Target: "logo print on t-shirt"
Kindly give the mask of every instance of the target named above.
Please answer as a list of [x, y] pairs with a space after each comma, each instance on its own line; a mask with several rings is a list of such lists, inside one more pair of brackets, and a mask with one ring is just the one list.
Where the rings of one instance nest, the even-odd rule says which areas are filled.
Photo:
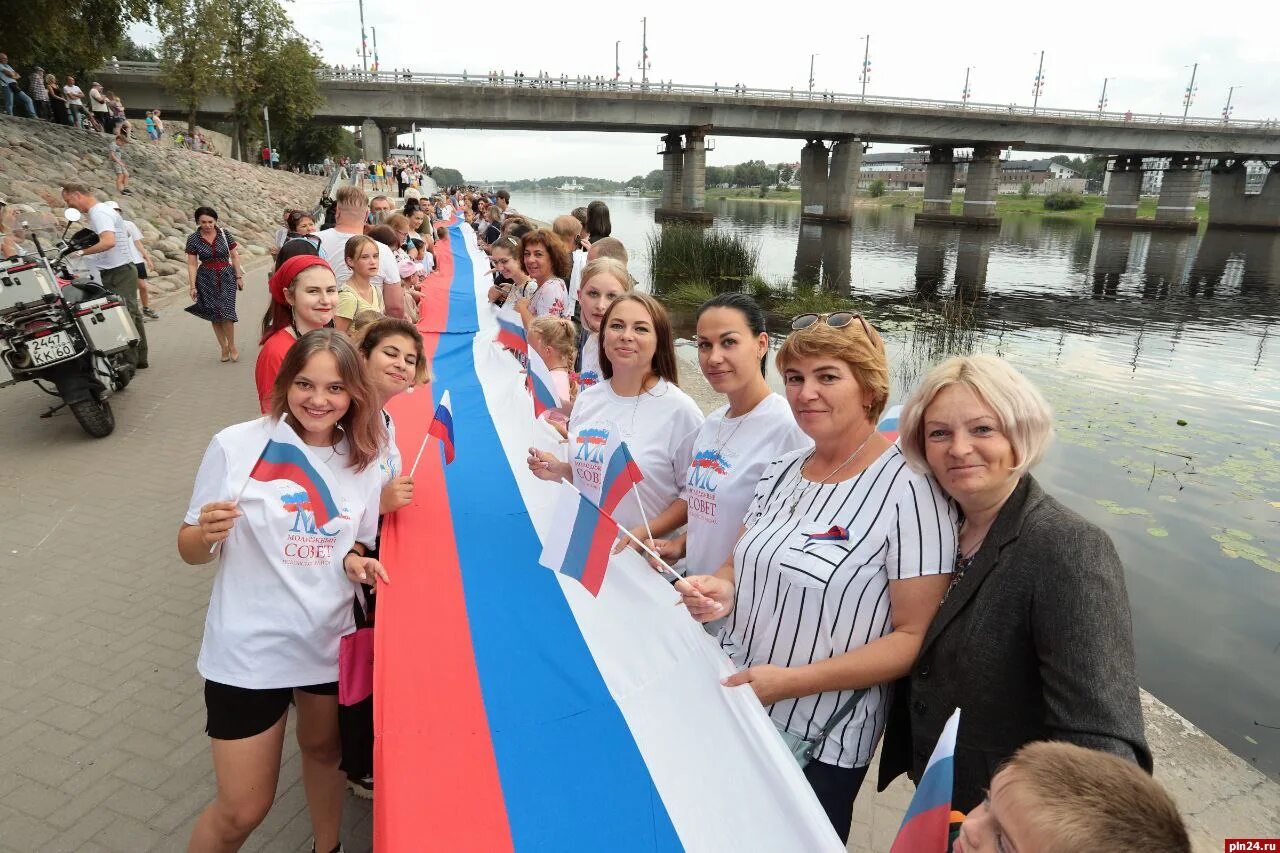
[[686, 498], [689, 515], [705, 523], [715, 524], [717, 520], [716, 505], [716, 490], [733, 465], [715, 448], [696, 452], [690, 466], [687, 483], [688, 487]]
[[600, 380], [599, 374], [593, 370], [587, 370], [578, 374], [578, 381], [580, 388], [587, 388], [598, 384]]
[[577, 449], [574, 460], [603, 464], [604, 460], [604, 450], [609, 434], [609, 430], [592, 428], [580, 431], [576, 437]]
[[[309, 535], [321, 535], [329, 537], [335, 537], [338, 531], [331, 532], [315, 524], [315, 518], [310, 501], [306, 492], [300, 491], [281, 495], [280, 499], [286, 511], [294, 513], [294, 521], [289, 533], [299, 533]], [[339, 518], [349, 520], [345, 507]]]
[[720, 480], [727, 475], [732, 465], [721, 454], [718, 450], [711, 449], [697, 452], [692, 460], [688, 480], [688, 486], [714, 493]]

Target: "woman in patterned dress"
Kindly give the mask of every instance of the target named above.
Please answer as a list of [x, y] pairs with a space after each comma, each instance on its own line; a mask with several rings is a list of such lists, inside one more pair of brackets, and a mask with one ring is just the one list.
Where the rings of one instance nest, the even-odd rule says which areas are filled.
[[221, 351], [221, 362], [238, 361], [239, 354], [234, 342], [234, 325], [237, 321], [236, 306], [237, 291], [243, 289], [243, 275], [236, 241], [226, 230], [217, 226], [218, 214], [213, 208], [201, 206], [195, 212], [195, 221], [198, 227], [187, 239], [189, 294], [193, 302], [186, 311], [211, 323]]

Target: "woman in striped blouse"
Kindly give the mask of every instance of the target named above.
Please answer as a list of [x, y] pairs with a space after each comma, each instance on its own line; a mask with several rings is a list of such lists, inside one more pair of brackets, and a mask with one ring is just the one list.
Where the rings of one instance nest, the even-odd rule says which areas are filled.
[[888, 365], [881, 336], [858, 314], [800, 315], [776, 357], [790, 405], [800, 427], [815, 445], [788, 453], [765, 468], [730, 560], [714, 574], [687, 578], [703, 597], [689, 593], [684, 600], [693, 617], [704, 623], [727, 615], [720, 642], [741, 671], [725, 680], [726, 686], [749, 685], [794, 750], [812, 741], [805, 773], [839, 836], [847, 842], [854, 799], [883, 730], [891, 683], [909, 670], [948, 583], [955, 552], [955, 517], [945, 495], [929, 475], [911, 471], [899, 450], [874, 428], [888, 398]]

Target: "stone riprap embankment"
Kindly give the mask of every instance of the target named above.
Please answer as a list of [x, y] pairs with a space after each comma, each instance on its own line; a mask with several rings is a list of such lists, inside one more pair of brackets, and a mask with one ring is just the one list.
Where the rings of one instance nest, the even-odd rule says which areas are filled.
[[70, 179], [89, 185], [101, 200], [114, 199], [138, 226], [157, 269], [151, 281], [153, 292], [168, 292], [187, 288], [185, 242], [194, 229], [193, 214], [196, 206], [207, 205], [219, 212], [220, 224], [238, 241], [243, 262], [268, 254], [285, 207], [314, 208], [325, 185], [321, 178], [264, 168], [208, 154], [187, 151], [168, 143], [151, 143], [138, 127], [124, 154], [133, 195], [115, 195], [113, 168], [108, 156], [110, 137], [47, 122], [0, 115], [0, 194], [10, 206], [31, 208], [15, 210], [12, 220], [28, 222], [43, 238], [60, 232], [63, 224], [60, 185]]

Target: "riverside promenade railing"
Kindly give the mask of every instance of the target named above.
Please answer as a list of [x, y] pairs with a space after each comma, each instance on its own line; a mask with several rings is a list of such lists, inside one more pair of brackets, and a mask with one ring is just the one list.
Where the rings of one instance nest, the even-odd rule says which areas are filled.
[[[883, 96], [787, 89], [754, 88], [738, 85], [714, 85], [612, 80], [598, 77], [542, 76], [436, 73], [409, 71], [368, 71], [328, 68], [319, 71], [316, 76], [323, 80], [409, 85], [420, 84], [465, 86], [486, 89], [490, 88], [576, 91], [595, 93], [617, 92], [660, 95], [689, 95], [718, 98], [727, 102], [766, 101], [770, 104], [803, 102], [815, 105], [863, 105], [933, 112], [959, 117], [976, 114], [1065, 120], [1075, 123], [1098, 122], [1129, 125], [1253, 130], [1280, 129], [1279, 119], [1245, 120], [1173, 115], [1046, 108], [1016, 105]], [[160, 75], [157, 63], [117, 61], [100, 70], [111, 72]]]

